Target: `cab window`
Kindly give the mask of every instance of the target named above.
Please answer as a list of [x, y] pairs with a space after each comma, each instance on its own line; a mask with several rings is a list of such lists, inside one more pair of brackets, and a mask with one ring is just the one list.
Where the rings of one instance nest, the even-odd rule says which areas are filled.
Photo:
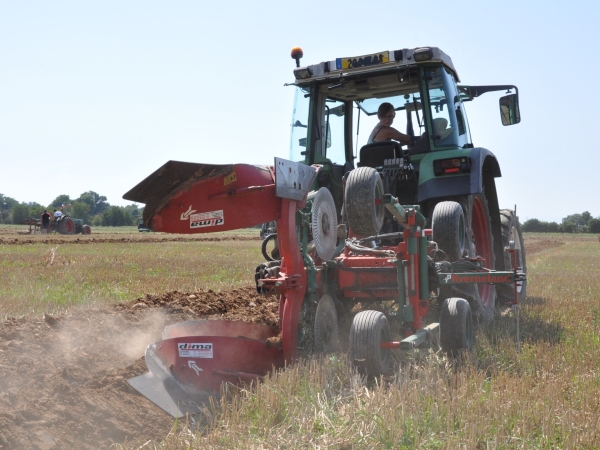
[[322, 134], [325, 138], [323, 141], [324, 148], [322, 154], [334, 164], [344, 164], [346, 159], [344, 131], [345, 121], [345, 105], [343, 102], [331, 99], [327, 99], [325, 103], [325, 111], [324, 124]]
[[307, 142], [309, 119], [309, 115], [310, 93], [308, 89], [298, 87], [296, 88], [291, 126], [290, 156], [290, 160], [298, 162], [304, 161], [305, 157], [304, 153], [307, 149]]

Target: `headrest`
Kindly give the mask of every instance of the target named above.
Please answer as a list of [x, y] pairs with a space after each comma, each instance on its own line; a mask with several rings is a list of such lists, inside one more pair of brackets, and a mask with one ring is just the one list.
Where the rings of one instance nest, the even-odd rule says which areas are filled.
[[440, 139], [444, 139], [452, 133], [452, 128], [446, 128], [448, 124], [448, 120], [444, 118], [436, 118], [432, 120], [433, 128], [433, 134], [440, 136]]

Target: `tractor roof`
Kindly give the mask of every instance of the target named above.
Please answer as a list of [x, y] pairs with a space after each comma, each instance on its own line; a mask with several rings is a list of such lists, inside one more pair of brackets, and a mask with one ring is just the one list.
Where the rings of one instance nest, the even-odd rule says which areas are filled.
[[450, 57], [437, 47], [418, 47], [420, 48], [385, 51], [363, 56], [337, 58], [333, 60], [294, 69], [296, 80], [292, 85], [303, 86], [328, 80], [333, 81], [350, 78], [360, 77], [364, 75], [374, 73], [381, 74], [415, 66], [423, 64], [441, 63], [453, 72], [457, 81], [460, 81]]

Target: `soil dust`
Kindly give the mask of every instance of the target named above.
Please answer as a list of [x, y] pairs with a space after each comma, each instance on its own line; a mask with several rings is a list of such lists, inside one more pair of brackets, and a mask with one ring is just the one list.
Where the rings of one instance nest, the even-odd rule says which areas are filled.
[[146, 346], [160, 339], [163, 328], [172, 323], [199, 318], [241, 320], [271, 324], [277, 324], [278, 304], [276, 297], [258, 295], [253, 287], [218, 293], [210, 291], [189, 293], [173, 292], [157, 295], [148, 295], [128, 304], [119, 304], [107, 309], [76, 310], [59, 317], [45, 316], [40, 320], [10, 319], [0, 325], [0, 448], [23, 449], [107, 449], [116, 443], [145, 442], [150, 439], [164, 437], [174, 425], [174, 419], [128, 385], [128, 379], [147, 372], [143, 356]]

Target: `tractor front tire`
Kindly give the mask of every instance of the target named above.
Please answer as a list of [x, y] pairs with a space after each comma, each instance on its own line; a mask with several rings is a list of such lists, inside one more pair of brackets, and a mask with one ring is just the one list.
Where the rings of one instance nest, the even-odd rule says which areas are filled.
[[345, 193], [345, 213], [351, 231], [358, 237], [366, 237], [378, 234], [382, 227], [384, 219], [384, 207], [382, 202], [383, 194], [383, 183], [379, 174], [374, 168], [368, 167], [361, 167], [351, 171], [346, 182]]
[[[509, 242], [514, 240], [517, 260], [517, 267], [522, 269], [525, 274], [527, 272], [526, 261], [526, 255], [523, 236], [518, 218], [513, 210], [508, 209], [500, 210], [500, 216], [502, 228], [502, 233], [503, 247], [509, 247]], [[499, 300], [508, 303], [514, 302], [514, 295], [513, 284], [509, 285], [498, 285]], [[517, 289], [519, 302], [525, 300], [526, 294], [527, 280], [524, 280], [521, 285]], [[504, 253], [504, 257], [505, 271], [512, 271], [512, 262], [510, 253]]]
[[317, 352], [327, 354], [334, 353], [339, 350], [339, 343], [338, 326], [337, 313], [333, 299], [325, 293], [318, 302], [315, 316], [314, 331], [314, 335], [315, 345]]
[[469, 303], [465, 299], [459, 298], [447, 298], [442, 305], [440, 313], [440, 342], [442, 350], [451, 356], [457, 357], [461, 351], [471, 351], [473, 340], [473, 328], [471, 310]]
[[350, 332], [350, 357], [360, 373], [372, 377], [377, 377], [388, 372], [391, 358], [390, 349], [384, 349], [380, 348], [380, 342], [391, 342], [391, 332], [389, 323], [385, 315], [380, 311], [367, 310], [358, 313], [353, 320]]
[[463, 210], [459, 203], [451, 201], [444, 201], [437, 204], [434, 209], [432, 216], [432, 224], [433, 240], [438, 244], [438, 248], [445, 253], [449, 262], [457, 261], [462, 258], [465, 252], [465, 222]]
[[81, 233], [87, 235], [91, 234], [91, 227], [89, 225], [85, 224], [84, 224], [81, 229]]

